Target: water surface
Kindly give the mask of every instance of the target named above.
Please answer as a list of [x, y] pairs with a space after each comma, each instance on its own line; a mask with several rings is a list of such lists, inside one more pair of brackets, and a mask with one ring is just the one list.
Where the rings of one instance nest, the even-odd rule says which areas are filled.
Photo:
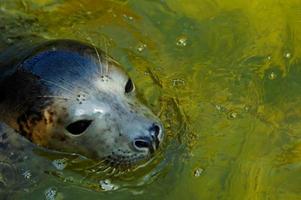
[[[35, 34], [49, 39], [64, 38], [81, 40], [102, 48], [122, 64], [132, 77], [144, 102], [162, 119], [167, 133], [167, 139], [155, 167], [143, 169], [122, 179], [108, 179], [116, 187], [109, 191], [98, 189], [101, 178], [90, 180], [88, 184], [82, 182], [80, 175], [72, 177], [67, 170], [62, 172], [63, 179], [53, 174], [39, 175], [38, 182], [18, 193], [16, 199], [113, 199], [157, 199], [172, 200], [189, 199], [193, 200], [214, 199], [301, 199], [301, 97], [300, 93], [301, 89], [301, 0], [280, 1], [276, 0], [256, 0], [250, 1], [222, 0], [97, 0], [0, 0], [0, 16], [1, 44], [3, 48], [12, 44], [25, 35]], [[39, 169], [32, 168], [32, 173]]]

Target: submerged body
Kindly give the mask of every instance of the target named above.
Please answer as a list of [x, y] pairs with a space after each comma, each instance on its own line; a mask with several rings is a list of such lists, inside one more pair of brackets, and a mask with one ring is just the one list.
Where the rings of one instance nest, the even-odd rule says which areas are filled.
[[94, 159], [104, 159], [114, 166], [128, 166], [147, 159], [157, 150], [163, 138], [163, 128], [158, 118], [147, 108], [138, 101], [135, 96], [135, 88], [131, 80], [115, 61], [96, 48], [76, 41], [66, 40], [57, 40], [45, 42], [39, 42], [30, 49], [19, 53], [18, 58], [8, 59], [11, 50], [0, 55], [0, 87], [1, 91], [0, 104], [0, 120], [5, 126], [15, 130], [34, 144], [53, 150], [69, 153], [76, 153]]

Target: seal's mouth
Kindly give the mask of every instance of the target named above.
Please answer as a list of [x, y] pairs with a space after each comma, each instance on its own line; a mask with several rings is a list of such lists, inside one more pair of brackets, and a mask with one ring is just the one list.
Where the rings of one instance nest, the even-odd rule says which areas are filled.
[[135, 154], [131, 155], [121, 155], [114, 153], [112, 153], [112, 154], [104, 158], [105, 163], [110, 166], [116, 168], [124, 169], [128, 169], [134, 167], [147, 161], [150, 157], [150, 155], [139, 155]]

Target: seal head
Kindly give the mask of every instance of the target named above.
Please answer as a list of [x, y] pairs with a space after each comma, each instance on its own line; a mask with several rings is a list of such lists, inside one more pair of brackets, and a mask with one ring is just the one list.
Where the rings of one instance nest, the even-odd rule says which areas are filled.
[[3, 94], [0, 100], [1, 119], [35, 144], [50, 149], [66, 152], [80, 154], [93, 159], [106, 159], [113, 165], [132, 165], [140, 161], [148, 159], [158, 148], [163, 139], [163, 128], [161, 122], [150, 110], [137, 100], [135, 93], [135, 87], [131, 79], [122, 69], [117, 62], [98, 49], [76, 41], [64, 40], [57, 40], [44, 43], [34, 48], [29, 55], [16, 65], [16, 70], [0, 82], [0, 88]]

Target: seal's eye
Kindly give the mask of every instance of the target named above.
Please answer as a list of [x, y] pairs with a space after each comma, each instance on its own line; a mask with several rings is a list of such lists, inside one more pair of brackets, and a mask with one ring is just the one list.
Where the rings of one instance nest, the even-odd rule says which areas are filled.
[[132, 80], [130, 79], [129, 78], [125, 86], [125, 93], [129, 93], [133, 91], [134, 90], [134, 86]]
[[70, 124], [66, 127], [66, 130], [70, 132], [70, 133], [74, 135], [78, 135], [84, 132], [90, 125], [92, 121], [93, 120], [80, 120], [75, 122], [74, 122]]

